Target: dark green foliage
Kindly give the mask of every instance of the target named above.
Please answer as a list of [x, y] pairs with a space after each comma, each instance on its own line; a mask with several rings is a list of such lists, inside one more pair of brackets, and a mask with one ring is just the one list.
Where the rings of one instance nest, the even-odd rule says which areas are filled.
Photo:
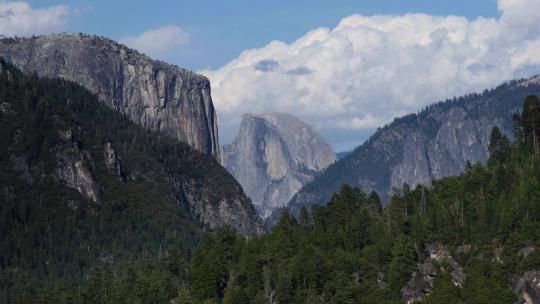
[[300, 211], [299, 218], [299, 223], [302, 225], [306, 226], [310, 224], [311, 222], [309, 212], [305, 206], [303, 206]]
[[540, 116], [540, 101], [537, 96], [528, 96], [525, 101], [521, 117], [518, 119], [517, 138], [522, 141], [525, 146], [536, 154], [540, 153], [540, 144], [539, 140], [540, 132], [540, 126], [539, 122]]
[[417, 258], [417, 254], [414, 242], [409, 236], [402, 234], [395, 241], [392, 250], [392, 259], [389, 265], [389, 275], [388, 279], [389, 287], [396, 293], [398, 293], [408, 280], [410, 278], [410, 274], [415, 270], [418, 259]]
[[497, 162], [504, 162], [506, 159], [510, 151], [510, 143], [507, 137], [503, 135], [500, 131], [498, 127], [494, 127], [491, 134], [488, 148], [490, 159]]
[[191, 270], [193, 298], [201, 302], [211, 299], [217, 300], [222, 299], [229, 279], [228, 266], [237, 260], [235, 259], [239, 254], [239, 241], [233, 231], [226, 229], [218, 232], [214, 235], [206, 239], [194, 253], [192, 261], [192, 272]]
[[[461, 299], [461, 290], [456, 286], [452, 282], [449, 275], [444, 275], [437, 278], [436, 282], [437, 288], [421, 303], [426, 304], [457, 304], [464, 303]], [[474, 303], [473, 301], [469, 303]], [[507, 303], [512, 303], [511, 301]]]
[[[455, 303], [513, 303], [518, 298], [512, 291], [515, 281], [525, 270], [540, 269], [540, 255], [539, 250], [527, 257], [518, 257], [518, 251], [525, 246], [540, 246], [540, 166], [534, 148], [535, 125], [540, 123], [533, 100], [529, 98], [522, 115], [516, 119], [517, 142], [507, 146], [504, 136], [494, 129], [490, 149], [491, 158], [486, 166], [469, 164], [463, 175], [435, 181], [429, 186], [404, 187], [393, 195], [388, 206], [382, 210], [377, 194], [367, 195], [360, 189], [345, 185], [329, 199], [328, 204], [301, 211], [298, 220], [288, 212], [283, 213], [271, 233], [252, 240], [239, 239], [231, 230], [223, 229], [207, 236], [192, 254], [177, 238], [161, 251], [156, 249], [161, 242], [156, 242], [145, 251], [133, 251], [123, 268], [105, 259], [77, 278], [49, 274], [50, 268], [44, 267], [43, 276], [56, 279], [46, 285], [30, 272], [11, 267], [6, 269], [15, 303], [166, 303], [172, 299], [179, 303], [267, 303], [275, 300], [281, 303], [402, 303], [402, 289], [427, 257], [426, 248], [428, 244], [443, 244], [463, 268], [466, 278], [462, 288], [455, 286], [448, 271], [440, 271], [435, 278], [435, 288], [423, 301], [430, 304]], [[29, 191], [30, 203], [2, 209], [2, 233], [18, 229], [17, 237], [3, 242], [12, 253], [9, 258], [2, 257], [2, 265], [38, 265], [44, 261], [43, 257], [55, 256], [48, 249], [40, 253], [41, 248], [53, 248], [47, 242], [62, 246], [73, 245], [55, 238], [57, 228], [49, 219], [57, 212], [71, 221], [66, 225], [81, 227], [97, 223], [104, 226], [95, 235], [83, 229], [83, 241], [93, 243], [103, 238], [100, 248], [108, 248], [110, 241], [124, 252], [127, 247], [117, 236], [128, 237], [105, 224], [113, 219], [145, 227], [140, 233], [153, 226], [144, 222], [143, 212], [134, 224], [121, 216], [131, 207], [131, 200], [125, 200], [122, 213], [93, 208], [94, 215], [87, 215], [54, 206], [48, 209], [38, 208], [39, 216], [31, 211], [43, 202], [62, 202], [64, 197], [79, 198], [78, 193], [59, 187], [57, 191], [47, 191], [38, 184], [33, 187], [42, 191]], [[46, 158], [48, 147], [56, 145], [43, 136], [30, 140], [40, 142], [26, 147], [40, 160]], [[30, 222], [41, 222], [28, 240], [21, 236]], [[30, 248], [39, 254], [22, 255], [18, 243], [38, 244]], [[51, 123], [46, 111], [33, 119], [38, 125]], [[155, 150], [165, 162], [174, 147]], [[131, 193], [135, 199], [147, 195], [142, 185]], [[503, 248], [499, 263], [493, 256], [496, 248]], [[129, 240], [145, 248], [138, 235]], [[72, 264], [55, 257], [60, 268]], [[17, 178], [14, 187], [30, 188]], [[448, 261], [442, 261], [440, 267], [449, 269]], [[121, 181], [114, 179], [117, 187], [124, 187]], [[62, 198], [54, 200], [41, 192]], [[470, 250], [457, 250], [465, 244]], [[156, 239], [154, 234], [142, 238]], [[417, 117], [406, 117], [409, 123]], [[102, 237], [104, 233], [111, 234], [110, 238]], [[40, 220], [26, 220], [34, 216]]]
[[223, 303], [226, 304], [250, 304], [250, 301], [246, 294], [241, 287], [232, 286], [227, 292], [224, 298]]
[[[34, 75], [26, 76], [2, 60], [0, 67], [0, 143], [0, 302], [8, 303], [23, 297], [26, 304], [34, 293], [47, 281], [60, 282], [47, 285], [44, 302], [62, 303], [63, 288], [71, 293], [73, 285], [85, 280], [94, 288], [100, 289], [101, 284], [113, 289], [88, 295], [96, 298], [83, 298], [94, 303], [111, 303], [114, 289], [109, 283], [125, 275], [128, 264], [146, 260], [148, 264], [155, 265], [163, 257], [163, 267], [172, 277], [187, 280], [187, 265], [186, 248], [193, 248], [203, 234], [200, 226], [177, 203], [170, 175], [195, 182], [191, 194], [197, 197], [204, 194], [210, 204], [240, 193], [240, 186], [213, 158], [195, 151], [187, 145], [136, 126], [125, 117], [99, 103], [96, 96], [76, 84], [59, 79], [42, 79]], [[85, 155], [91, 173], [101, 188], [102, 198], [98, 204], [86, 199], [75, 190], [62, 185], [54, 175], [59, 151], [71, 155]], [[169, 299], [177, 294], [175, 280], [150, 278], [139, 283], [158, 299]], [[109, 141], [121, 158], [127, 175], [122, 179], [106, 169], [104, 159], [104, 146]], [[27, 164], [30, 181], [14, 165], [13, 157], [19, 157]], [[73, 140], [62, 140], [59, 134], [67, 129], [73, 132]], [[156, 270], [148, 275], [163, 275]], [[139, 303], [153, 303], [143, 298]], [[110, 265], [102, 270], [100, 264]]]
[[[190, 284], [194, 290], [209, 278], [214, 282], [224, 282], [224, 276], [229, 278], [226, 287], [219, 284], [206, 284], [214, 290], [204, 296], [217, 302], [260, 303], [275, 299], [282, 303], [402, 303], [402, 289], [427, 257], [426, 244], [444, 244], [463, 268], [466, 278], [462, 288], [455, 286], [449, 272], [439, 272], [435, 280], [435, 289], [424, 299], [425, 303], [511, 303], [518, 298], [512, 291], [515, 280], [524, 270], [540, 268], [540, 254], [533, 254], [526, 258], [518, 258], [518, 250], [529, 244], [539, 245], [536, 237], [540, 232], [540, 209], [537, 202], [540, 177], [536, 168], [530, 165], [534, 155], [531, 150], [524, 150], [519, 141], [511, 146], [498, 130], [494, 130], [490, 150], [492, 157], [487, 165], [469, 165], [467, 172], [459, 176], [436, 181], [429, 187], [420, 185], [413, 189], [406, 185], [392, 197], [389, 206], [382, 211], [379, 198], [373, 193], [368, 196], [359, 189], [344, 185], [324, 207], [314, 207], [311, 213], [302, 208], [298, 221], [285, 211], [271, 233], [259, 239], [240, 243], [239, 256], [222, 260], [229, 266], [225, 268], [215, 267], [211, 274], [192, 279]], [[504, 248], [500, 263], [493, 259], [494, 249]], [[471, 249], [465, 252], [455, 248], [467, 244]], [[532, 131], [519, 124], [524, 136]], [[210, 249], [205, 249], [209, 256], [215, 255]], [[443, 261], [441, 267], [448, 269], [449, 265]]]
[[372, 211], [380, 214], [382, 211], [382, 203], [379, 196], [376, 191], [372, 191], [369, 196], [369, 206]]

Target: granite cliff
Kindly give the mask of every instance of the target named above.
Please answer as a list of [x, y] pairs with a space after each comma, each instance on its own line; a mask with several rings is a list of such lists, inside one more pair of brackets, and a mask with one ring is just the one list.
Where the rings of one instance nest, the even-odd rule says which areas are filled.
[[227, 169], [240, 183], [263, 218], [267, 217], [276, 209], [284, 206], [301, 187], [313, 179], [315, 175], [334, 162], [336, 157], [329, 144], [310, 126], [292, 115], [280, 113], [267, 113], [258, 115], [252, 114], [244, 114], [239, 133], [231, 145], [223, 146], [222, 163]]
[[153, 131], [173, 137], [204, 153], [219, 157], [219, 146], [216, 113], [212, 102], [209, 81], [205, 77], [169, 64], [151, 59], [125, 46], [105, 38], [81, 34], [73, 35], [61, 34], [28, 38], [0, 38], [0, 55], [7, 61], [12, 63], [26, 73], [37, 72], [38, 76], [58, 77], [76, 82], [85, 87], [98, 96], [101, 102], [127, 116], [131, 121]]
[[489, 137], [493, 128], [498, 127], [504, 135], [513, 138], [513, 114], [518, 113], [526, 96], [540, 94], [540, 75], [529, 79], [511, 81], [479, 94], [471, 94], [437, 103], [427, 107], [418, 113], [398, 118], [391, 123], [379, 129], [365, 143], [358, 147], [351, 153], [330, 166], [310, 183], [303, 187], [290, 201], [289, 207], [295, 214], [304, 205], [320, 204], [326, 201], [345, 183], [361, 188], [366, 192], [377, 191], [383, 199], [388, 198], [392, 191], [400, 189], [405, 183], [412, 187], [418, 184], [429, 184], [431, 180], [459, 174], [463, 171], [467, 162], [476, 163], [484, 163], [488, 157]]
[[[17, 183], [22, 185], [8, 203], [23, 201], [24, 193], [35, 191], [42, 185], [50, 188], [51, 195], [56, 195], [58, 201], [76, 202], [85, 209], [106, 208], [114, 206], [120, 210], [135, 208], [141, 204], [155, 212], [166, 209], [175, 214], [184, 212], [182, 221], [172, 221], [166, 225], [177, 227], [190, 218], [200, 221], [208, 231], [229, 225], [245, 237], [263, 233], [261, 222], [251, 202], [238, 183], [217, 161], [214, 157], [197, 151], [188, 145], [168, 136], [149, 131], [133, 123], [131, 119], [103, 105], [95, 94], [75, 83], [57, 78], [42, 78], [25, 75], [8, 63], [0, 59], [0, 99], [3, 109], [0, 114], [0, 189], [12, 189]], [[139, 221], [153, 220], [153, 215]], [[25, 183], [18, 183], [17, 178]]]

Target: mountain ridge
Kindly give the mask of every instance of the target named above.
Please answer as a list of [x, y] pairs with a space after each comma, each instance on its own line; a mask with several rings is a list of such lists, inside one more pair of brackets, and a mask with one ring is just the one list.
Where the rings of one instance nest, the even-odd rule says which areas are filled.
[[484, 163], [487, 159], [487, 149], [490, 130], [497, 125], [503, 134], [511, 138], [513, 127], [512, 116], [519, 111], [521, 101], [528, 95], [538, 94], [540, 90], [540, 76], [537, 75], [529, 78], [510, 81], [490, 90], [485, 90], [480, 94], [475, 93], [438, 102], [426, 107], [417, 113], [403, 116], [377, 130], [370, 138], [351, 153], [327, 168], [310, 183], [304, 186], [291, 200], [288, 206], [296, 215], [302, 206], [307, 206], [325, 201], [345, 183], [362, 188], [365, 192], [377, 191], [384, 200], [388, 198], [392, 190], [401, 188], [405, 182], [412, 187], [419, 183], [429, 184], [431, 180], [458, 174], [462, 172], [467, 161]]

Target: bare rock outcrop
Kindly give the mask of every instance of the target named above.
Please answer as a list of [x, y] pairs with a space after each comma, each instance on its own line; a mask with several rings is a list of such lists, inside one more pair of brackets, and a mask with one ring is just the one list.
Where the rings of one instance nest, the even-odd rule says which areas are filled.
[[427, 254], [427, 257], [423, 263], [418, 265], [418, 270], [413, 273], [411, 278], [408, 282], [402, 289], [402, 296], [404, 303], [409, 304], [420, 302], [426, 298], [435, 288], [437, 276], [442, 273], [449, 273], [452, 283], [456, 286], [462, 288], [466, 277], [462, 267], [458, 264], [447, 249], [440, 244], [427, 244], [425, 250]]
[[105, 145], [104, 152], [104, 157], [105, 165], [111, 174], [113, 174], [120, 178], [121, 180], [125, 180], [126, 177], [124, 167], [123, 167], [121, 159], [113, 148], [111, 143], [107, 142]]
[[169, 177], [173, 185], [176, 200], [181, 207], [194, 219], [199, 220], [208, 230], [214, 230], [225, 226], [229, 226], [233, 228], [240, 234], [246, 236], [255, 236], [262, 235], [264, 231], [262, 223], [250, 201], [244, 194], [240, 186], [237, 183], [229, 185], [234, 189], [229, 189], [231, 194], [227, 197], [223, 197], [216, 199], [213, 195], [213, 189], [199, 185], [199, 181], [187, 179], [177, 174], [171, 173]]
[[59, 181], [68, 187], [76, 190], [85, 197], [93, 202], [97, 203], [101, 201], [101, 191], [100, 186], [91, 174], [90, 166], [83, 153], [73, 151], [69, 151], [72, 153], [60, 152], [56, 153], [57, 162], [57, 166], [55, 170], [55, 174]]
[[519, 299], [516, 304], [540, 304], [540, 271], [528, 271], [523, 274], [523, 276], [518, 280], [515, 291], [519, 295]]

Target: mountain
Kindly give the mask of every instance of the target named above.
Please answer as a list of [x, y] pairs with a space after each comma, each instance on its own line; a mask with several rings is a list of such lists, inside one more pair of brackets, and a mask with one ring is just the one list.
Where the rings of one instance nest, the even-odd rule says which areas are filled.
[[219, 145], [216, 114], [211, 98], [209, 81], [205, 77], [163, 62], [153, 60], [125, 46], [105, 38], [80, 34], [75, 35], [61, 34], [28, 38], [0, 38], [0, 55], [26, 73], [37, 72], [38, 76], [59, 77], [76, 82], [98, 95], [100, 101], [109, 107], [120, 112], [137, 124], [156, 132], [177, 138], [199, 151], [219, 157]]
[[77, 191], [88, 201], [95, 204], [104, 204], [109, 194], [94, 173], [99, 173], [99, 164], [103, 164], [108, 172], [122, 181], [121, 185], [140, 184], [149, 190], [173, 200], [193, 218], [198, 220], [211, 230], [224, 226], [230, 226], [243, 235], [258, 234], [262, 232], [255, 210], [237, 182], [213, 157], [199, 152], [187, 145], [165, 135], [160, 135], [135, 125], [129, 118], [99, 103], [97, 97], [74, 83], [56, 78], [44, 79], [35, 76], [26, 76], [2, 60], [3, 89], [1, 98], [2, 120], [2, 145], [4, 161], [13, 165], [12, 169], [31, 185], [42, 177]]
[[82, 279], [93, 264], [104, 260], [120, 268], [130, 260], [144, 258], [155, 259], [172, 244], [179, 243], [192, 248], [206, 230], [212, 230], [231, 225], [240, 235], [251, 236], [262, 233], [262, 226], [257, 213], [237, 182], [212, 156], [198, 152], [189, 146], [174, 139], [137, 126], [130, 119], [100, 103], [97, 96], [75, 83], [57, 78], [39, 78], [35, 75], [27, 76], [1, 59], [0, 64], [0, 246], [2, 253], [0, 268], [0, 297], [4, 288], [19, 279], [67, 277]]
[[538, 139], [540, 135], [540, 100], [532, 95], [524, 103], [522, 115], [516, 120], [515, 141], [511, 144], [496, 128], [491, 132], [490, 157], [485, 165], [477, 164], [469, 166], [461, 175], [434, 181], [429, 187], [405, 188], [392, 196], [386, 208], [381, 208], [380, 201], [358, 189], [345, 185], [323, 206], [315, 206], [311, 214], [304, 208], [298, 219], [285, 212], [274, 228], [262, 238], [247, 240], [236, 237], [231, 230], [221, 230], [211, 234], [190, 254], [164, 254], [165, 258], [153, 265], [135, 264], [132, 271], [122, 274], [109, 265], [97, 267], [80, 283], [56, 280], [35, 284], [33, 289], [18, 289], [20, 301], [13, 303], [222, 303], [226, 304], [271, 303], [301, 304], [305, 303], [412, 304], [486, 303], [493, 304], [537, 304], [540, 297], [540, 168]]
[[325, 202], [345, 183], [362, 189], [367, 192], [376, 191], [386, 201], [394, 187], [398, 189], [405, 183], [412, 187], [418, 184], [428, 184], [434, 179], [458, 175], [463, 171], [467, 161], [484, 163], [488, 157], [489, 136], [493, 127], [497, 126], [505, 136], [512, 138], [513, 123], [512, 118], [514, 114], [519, 112], [524, 96], [540, 93], [540, 75], [526, 80], [513, 81], [503, 84], [492, 90], [486, 90], [480, 94], [471, 94], [431, 105], [416, 114], [412, 114], [396, 119], [391, 123], [379, 129], [364, 143], [347, 156], [330, 166], [310, 183], [305, 186], [294, 196], [289, 205], [292, 212], [297, 213], [302, 206]]
[[335, 161], [336, 157], [329, 144], [310, 126], [292, 115], [280, 113], [266, 113], [257, 115], [244, 113], [239, 133], [231, 145], [223, 146], [222, 163], [227, 169], [240, 183], [247, 194], [252, 200], [260, 215], [264, 218], [270, 215], [272, 211], [285, 205], [302, 186], [313, 179], [316, 174]]

